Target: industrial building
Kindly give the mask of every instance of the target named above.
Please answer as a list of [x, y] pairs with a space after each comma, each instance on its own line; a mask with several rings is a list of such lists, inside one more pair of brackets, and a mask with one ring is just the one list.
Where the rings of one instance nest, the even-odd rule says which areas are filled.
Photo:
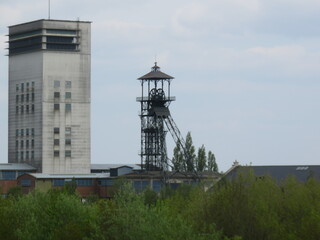
[[151, 72], [139, 78], [142, 85], [142, 96], [136, 99], [141, 103], [141, 164], [91, 164], [90, 133], [91, 49], [91, 23], [86, 21], [47, 20], [44, 19], [15, 25], [9, 27], [8, 55], [9, 59], [9, 91], [8, 164], [0, 164], [0, 193], [5, 197], [12, 187], [20, 186], [24, 194], [35, 190], [45, 192], [53, 188], [59, 189], [70, 183], [75, 184], [76, 190], [81, 197], [96, 195], [103, 198], [112, 198], [116, 180], [120, 177], [129, 180], [134, 188], [139, 191], [149, 188], [159, 192], [164, 185], [176, 188], [182, 184], [195, 184], [200, 180], [211, 183], [221, 176], [217, 173], [203, 173], [199, 175], [192, 171], [185, 173], [170, 171], [165, 145], [165, 134], [169, 130], [176, 142], [184, 142], [182, 137], [170, 114], [169, 107], [170, 102], [176, 99], [170, 95], [170, 82], [174, 78], [162, 72], [156, 63]]
[[233, 165], [224, 175], [224, 179], [230, 180], [234, 180], [242, 174], [246, 174], [250, 173], [254, 174], [255, 177], [260, 178], [269, 177], [281, 184], [286, 178], [290, 177], [294, 177], [298, 181], [302, 183], [307, 182], [309, 178], [314, 178], [319, 181], [320, 179], [320, 165], [268, 165], [262, 166], [248, 165], [242, 166], [236, 161]]
[[49, 174], [64, 174], [68, 173], [79, 174], [90, 174], [90, 88], [91, 36], [91, 22], [55, 20], [38, 20], [9, 27], [9, 114], [8, 155], [9, 163], [27, 163], [36, 168], [38, 172]]

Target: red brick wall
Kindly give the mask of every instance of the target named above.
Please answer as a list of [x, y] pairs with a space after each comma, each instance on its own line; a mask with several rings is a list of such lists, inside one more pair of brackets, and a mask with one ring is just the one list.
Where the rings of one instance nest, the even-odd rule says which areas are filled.
[[17, 185], [17, 180], [0, 180], [0, 185], [1, 193], [3, 194], [7, 194], [9, 189], [12, 187], [18, 186]]
[[[20, 176], [19, 176], [17, 180], [17, 184], [19, 185], [23, 188], [22, 189], [23, 194], [26, 194], [34, 190], [35, 188], [35, 178], [29, 175], [25, 175], [27, 174]], [[21, 180], [24, 179], [30, 179], [31, 181], [31, 186], [21, 186], [21, 184]]]

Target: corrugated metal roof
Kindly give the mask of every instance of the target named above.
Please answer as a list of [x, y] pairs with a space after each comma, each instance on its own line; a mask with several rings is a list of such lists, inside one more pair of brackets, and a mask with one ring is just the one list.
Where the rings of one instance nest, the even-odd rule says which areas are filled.
[[140, 170], [141, 168], [141, 166], [137, 164], [91, 164], [91, 170], [111, 170], [109, 169], [113, 168], [130, 167], [134, 169], [132, 170]]
[[32, 171], [37, 169], [28, 164], [24, 163], [1, 163], [0, 166], [0, 170], [27, 170]]
[[80, 179], [84, 179], [101, 178], [106, 178], [110, 177], [110, 174], [108, 173], [100, 173], [82, 174], [53, 174], [35, 173], [28, 173], [28, 175], [30, 175], [36, 178], [37, 179], [73, 179], [71, 178]]
[[307, 181], [309, 177], [314, 177], [318, 179], [320, 179], [320, 165], [284, 165], [262, 166], [241, 166], [239, 165], [226, 174], [226, 177], [230, 179], [231, 178], [235, 178], [238, 174], [239, 173], [246, 170], [253, 170], [255, 175], [258, 176], [264, 176], [268, 175], [275, 179], [279, 181], [283, 180], [290, 175], [295, 177], [299, 181], [305, 182]]

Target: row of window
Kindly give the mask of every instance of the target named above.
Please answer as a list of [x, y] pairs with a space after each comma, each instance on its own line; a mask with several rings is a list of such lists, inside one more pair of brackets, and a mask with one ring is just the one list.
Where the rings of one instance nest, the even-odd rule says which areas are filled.
[[[65, 104], [65, 110], [66, 112], [70, 112], [71, 110], [71, 104]], [[54, 106], [54, 110], [60, 110], [60, 104], [59, 103], [55, 103]]]
[[[54, 83], [54, 88], [60, 88], [60, 81], [59, 80], [55, 80]], [[65, 81], [65, 88], [71, 88], [72, 84], [71, 81]]]
[[[71, 150], [65, 150], [65, 157], [71, 157]], [[60, 157], [60, 151], [58, 150], [54, 150], [54, 157]]]
[[[34, 139], [29, 140], [27, 139], [26, 141], [20, 140], [21, 141], [17, 140], [16, 141], [16, 148], [22, 148], [26, 147], [24, 148], [30, 148], [28, 147], [34, 148]], [[19, 144], [20, 142], [20, 146]]]
[[26, 152], [22, 151], [17, 151], [16, 154], [16, 160], [33, 160], [34, 158], [34, 151], [24, 151]]
[[34, 136], [35, 134], [35, 129], [33, 128], [28, 128], [24, 129], [16, 129], [16, 137], [20, 136], [23, 137], [24, 135], [29, 136], [29, 135]]
[[33, 113], [35, 112], [35, 108], [34, 104], [30, 104], [32, 105], [26, 105], [16, 106], [16, 114], [20, 114], [18, 113], [22, 114], [27, 113], [25, 114]]
[[[65, 127], [65, 135], [68, 135], [66, 136], [71, 135], [71, 127]], [[60, 128], [56, 127], [53, 129], [54, 133], [55, 134], [60, 134]]]
[[27, 93], [27, 94], [16, 95], [16, 103], [20, 103], [19, 102], [23, 103], [24, 101], [28, 102], [30, 101], [34, 102], [35, 98], [35, 93], [30, 93], [32, 94]]
[[26, 90], [27, 92], [31, 91], [34, 91], [35, 83], [36, 82], [31, 82], [31, 84], [28, 82], [24, 83], [16, 84], [16, 91], [17, 93], [20, 89], [21, 92], [24, 92], [26, 86]]
[[26, 173], [26, 171], [8, 171], [4, 170], [6, 171], [1, 171], [0, 174], [0, 179], [3, 180], [14, 180], [19, 176], [20, 176]]
[[[59, 146], [60, 144], [60, 139], [54, 139], [54, 144], [55, 146]], [[71, 139], [65, 139], [65, 145], [71, 145]]]
[[[76, 179], [74, 180], [76, 185], [79, 186], [92, 186], [93, 184], [93, 179]], [[66, 184], [71, 184], [73, 180], [71, 179], [53, 179], [53, 186], [64, 186]]]
[[[73, 51], [78, 49], [79, 41], [78, 42], [77, 30], [55, 30], [57, 29], [45, 30], [40, 29], [38, 30], [10, 35], [9, 38], [10, 39], [9, 44], [9, 54], [21, 53], [27, 51], [44, 49], [61, 50], [69, 50]], [[45, 36], [49, 34], [51, 36]], [[45, 41], [43, 44], [43, 40]]]
[[[65, 99], [71, 99], [71, 92], [65, 92]], [[54, 98], [56, 99], [60, 99], [60, 92], [54, 92]]]
[[46, 46], [47, 49], [50, 50], [77, 50], [77, 45], [75, 44], [63, 44], [59, 43], [55, 44], [56, 43], [47, 43]]
[[[58, 36], [47, 36], [46, 39], [47, 43], [64, 43], [69, 44], [67, 43], [72, 44], [77, 43], [77, 38], [75, 37], [68, 37], [62, 36], [64, 37]], [[47, 45], [48, 47], [48, 44]]]
[[10, 35], [9, 38], [10, 41], [16, 39], [29, 37], [33, 37], [37, 35], [48, 34], [66, 35], [77, 35], [79, 31], [75, 30], [55, 29], [47, 29], [43, 31], [43, 29], [37, 29], [39, 30], [35, 30], [21, 33], [15, 34]]
[[37, 37], [32, 37], [19, 40], [15, 41], [13, 41], [9, 42], [9, 48], [11, 49], [24, 47], [29, 46], [36, 45], [40, 45], [42, 42], [42, 37], [40, 36], [35, 36]]
[[31, 185], [31, 179], [21, 179], [21, 183], [20, 181], [21, 186], [26, 187], [32, 186]]

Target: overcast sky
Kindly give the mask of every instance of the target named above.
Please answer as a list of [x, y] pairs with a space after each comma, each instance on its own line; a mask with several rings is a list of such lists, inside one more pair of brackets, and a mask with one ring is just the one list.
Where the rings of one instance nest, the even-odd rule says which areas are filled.
[[[91, 107], [92, 131], [92, 163], [139, 163], [140, 136], [139, 105], [135, 99], [140, 93], [140, 84], [136, 79], [149, 71], [154, 62], [155, 56], [162, 71], [176, 78], [172, 82], [172, 94], [178, 99], [170, 105], [172, 115], [184, 137], [190, 130], [195, 144], [197, 148], [204, 144], [206, 149], [214, 152], [220, 169], [226, 171], [236, 159], [242, 164], [264, 165], [283, 164], [320, 164], [320, 27], [320, 0], [185, 0], [51, 0], [51, 19], [92, 21], [92, 73], [91, 78], [92, 90]], [[48, 0], [0, 0], [0, 162], [7, 162], [8, 74], [7, 40], [8, 26], [24, 22], [48, 18]], [[169, 134], [167, 140], [170, 158], [172, 156], [173, 140]]]

